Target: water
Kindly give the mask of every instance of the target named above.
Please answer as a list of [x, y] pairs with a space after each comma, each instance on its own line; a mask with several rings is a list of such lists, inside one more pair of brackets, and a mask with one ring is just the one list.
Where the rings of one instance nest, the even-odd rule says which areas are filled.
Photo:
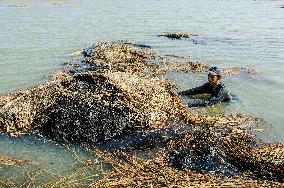
[[[238, 95], [241, 101], [234, 109], [251, 113], [264, 118], [272, 124], [271, 135], [284, 142], [284, 118], [283, 114], [284, 96], [284, 9], [280, 7], [284, 2], [279, 0], [234, 0], [230, 1], [220, 0], [202, 0], [198, 1], [190, 0], [147, 0], [143, 1], [125, 0], [67, 0], [63, 1], [33, 0], [22, 1], [18, 0], [0, 0], [0, 93], [4, 94], [43, 82], [56, 70], [61, 68], [63, 63], [69, 59], [68, 54], [78, 49], [99, 41], [109, 41], [117, 39], [127, 39], [134, 42], [150, 45], [161, 53], [189, 56], [206, 64], [214, 65], [224, 68], [236, 66], [245, 67], [254, 67], [258, 73], [252, 77], [246, 74], [225, 78], [224, 82], [232, 93]], [[201, 84], [206, 81], [206, 73], [194, 74], [171, 75], [171, 80], [178, 84], [181, 90]], [[188, 40], [172, 40], [156, 36], [165, 32], [198, 32], [203, 43], [195, 44]], [[1, 144], [1, 148], [5, 148], [9, 150], [12, 143]], [[10, 5], [24, 4], [29, 6], [23, 7], [14, 7]]]
[[[11, 181], [15, 183], [14, 187], [30, 187], [27, 185], [33, 186], [44, 185], [53, 181], [58, 182], [64, 177], [67, 182], [72, 179], [72, 175], [77, 173], [80, 171], [83, 176], [76, 177], [77, 181], [73, 181], [74, 183], [89, 184], [99, 177], [102, 169], [100, 163], [95, 155], [87, 151], [83, 148], [75, 145], [70, 145], [64, 146], [50, 140], [45, 139], [35, 135], [25, 135], [21, 137], [10, 137], [6, 135], [0, 134], [0, 155], [9, 158], [21, 160], [26, 160], [26, 162], [12, 165], [0, 165], [0, 187], [2, 185], [1, 181]], [[84, 162], [89, 162], [89, 164], [93, 164], [92, 167], [86, 167]], [[93, 175], [91, 180], [86, 180], [89, 175]], [[31, 181], [34, 176], [34, 182]], [[68, 179], [69, 175], [71, 178]]]

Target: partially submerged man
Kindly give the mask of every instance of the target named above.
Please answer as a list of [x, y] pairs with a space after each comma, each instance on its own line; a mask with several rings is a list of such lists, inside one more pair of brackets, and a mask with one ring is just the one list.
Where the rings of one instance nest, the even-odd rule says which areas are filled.
[[212, 67], [209, 69], [208, 76], [208, 82], [201, 86], [184, 91], [177, 93], [180, 95], [187, 95], [206, 94], [210, 94], [209, 98], [205, 100], [198, 99], [194, 99], [189, 103], [188, 104], [189, 107], [198, 107], [211, 105], [232, 100], [235, 96], [231, 95], [230, 93], [225, 87], [223, 83], [221, 83], [221, 77], [222, 77], [220, 69], [216, 67]]

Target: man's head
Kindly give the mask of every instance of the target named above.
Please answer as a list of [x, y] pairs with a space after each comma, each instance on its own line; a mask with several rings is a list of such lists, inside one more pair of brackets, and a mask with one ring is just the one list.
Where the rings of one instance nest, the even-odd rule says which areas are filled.
[[221, 78], [221, 70], [216, 67], [211, 67], [210, 69], [209, 67], [208, 78], [208, 82], [214, 87], [218, 86], [220, 82]]

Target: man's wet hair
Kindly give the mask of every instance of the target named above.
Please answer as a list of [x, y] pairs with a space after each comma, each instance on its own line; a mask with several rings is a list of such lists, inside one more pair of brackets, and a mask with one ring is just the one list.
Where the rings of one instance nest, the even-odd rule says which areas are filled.
[[221, 77], [222, 76], [221, 71], [219, 68], [215, 67], [210, 67], [208, 73], [208, 75], [211, 75], [216, 76], [214, 75]]

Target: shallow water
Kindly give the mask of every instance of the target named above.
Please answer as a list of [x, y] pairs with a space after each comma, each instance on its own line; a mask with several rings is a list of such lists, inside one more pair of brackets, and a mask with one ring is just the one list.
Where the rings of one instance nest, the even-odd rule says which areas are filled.
[[[101, 170], [101, 164], [94, 155], [82, 148], [74, 145], [70, 145], [66, 146], [60, 145], [53, 141], [45, 139], [35, 135], [25, 135], [21, 137], [10, 137], [6, 135], [0, 134], [0, 155], [9, 158], [21, 160], [25, 160], [25, 162], [12, 165], [0, 165], [0, 181], [12, 182], [18, 187], [22, 186], [22, 187], [34, 186], [44, 185], [53, 181], [58, 182], [64, 177], [67, 177], [77, 173], [80, 169], [85, 178], [92, 173], [92, 181], [87, 181], [86, 178], [79, 179], [73, 182], [82, 184], [86, 183], [90, 184], [95, 179], [100, 176]], [[86, 169], [83, 162], [87, 161], [93, 164], [91, 170], [90, 167]], [[33, 183], [29, 177], [35, 177], [35, 181]]]
[[[63, 63], [69, 59], [68, 54], [78, 49], [99, 41], [109, 41], [119, 39], [128, 39], [129, 41], [148, 45], [164, 54], [173, 54], [191, 57], [204, 63], [225, 68], [237, 66], [255, 68], [257, 72], [255, 75], [243, 74], [236, 76], [225, 77], [224, 81], [231, 92], [239, 96], [241, 103], [234, 105], [225, 105], [218, 107], [217, 112], [211, 109], [206, 109], [208, 113], [219, 113], [225, 111], [244, 111], [262, 117], [273, 125], [270, 135], [284, 142], [284, 118], [283, 114], [284, 96], [284, 9], [280, 7], [284, 2], [279, 0], [272, 1], [268, 0], [257, 1], [239, 0], [228, 1], [206, 0], [197, 1], [191, 0], [149, 0], [143, 1], [121, 0], [66, 0], [62, 1], [44, 0], [0, 0], [0, 93], [4, 94], [43, 82], [56, 70], [61, 68]], [[201, 84], [206, 81], [206, 73], [198, 74], [171, 74], [166, 77], [179, 85], [181, 90]], [[196, 32], [200, 34], [199, 38], [201, 42], [196, 44], [189, 40], [171, 40], [157, 35], [166, 32]], [[24, 150], [19, 146], [22, 141], [16, 140], [5, 142], [6, 137], [0, 136], [1, 153], [11, 151], [13, 147], [20, 151]], [[55, 145], [53, 149], [47, 149], [48, 153], [55, 153], [59, 156], [61, 152]], [[31, 144], [26, 144], [31, 152], [41, 143]], [[24, 137], [23, 142], [29, 142], [30, 138]], [[39, 148], [40, 155], [46, 154]], [[12, 6], [18, 4], [22, 5], [20, 7]]]

